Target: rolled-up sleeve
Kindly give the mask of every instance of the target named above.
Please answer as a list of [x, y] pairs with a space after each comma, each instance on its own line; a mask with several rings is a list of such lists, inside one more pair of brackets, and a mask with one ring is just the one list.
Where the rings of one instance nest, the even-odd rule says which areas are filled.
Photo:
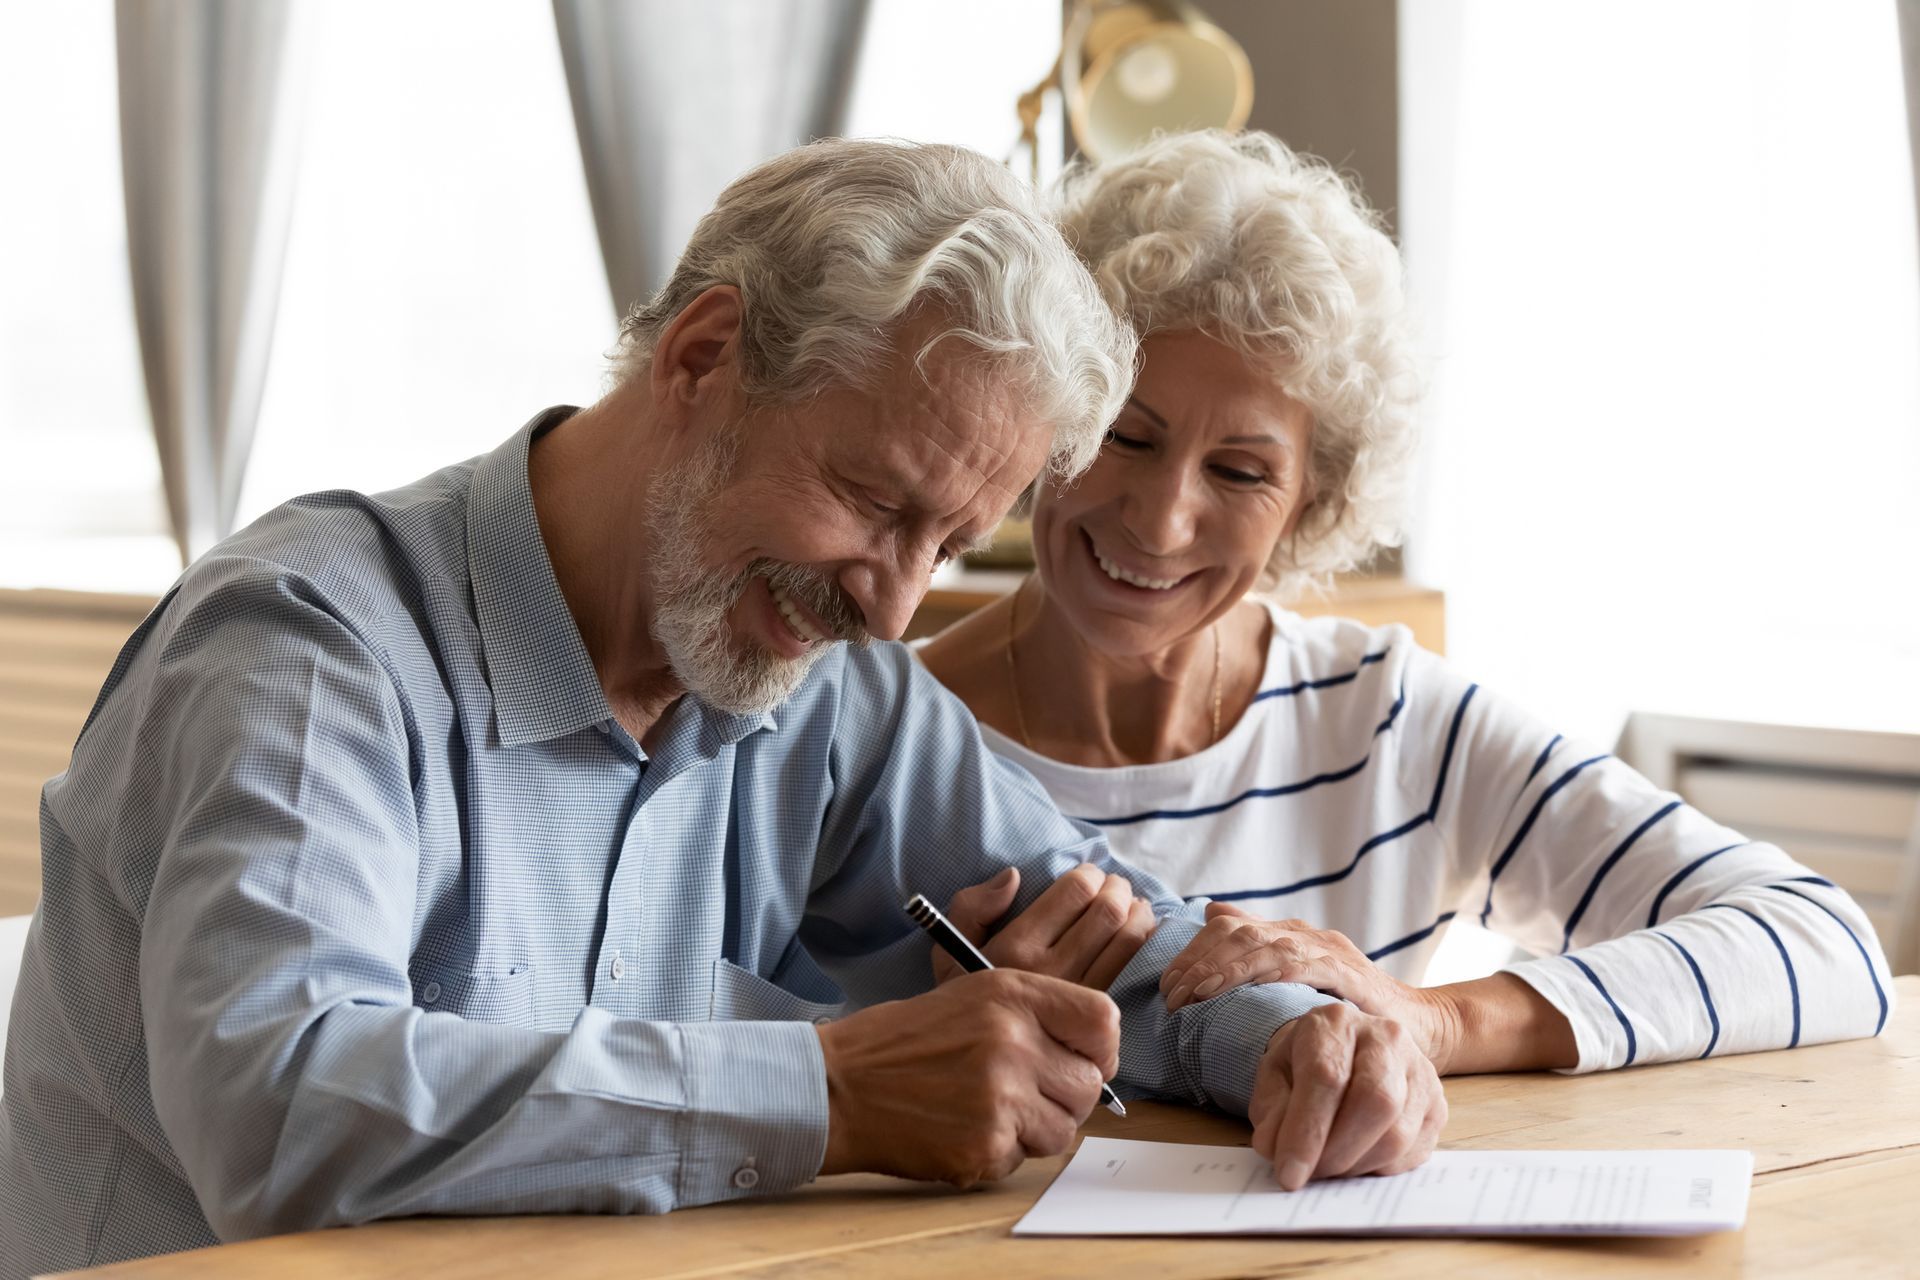
[[[1202, 927], [1185, 907], [1168, 916], [1110, 989], [1123, 1013], [1123, 1035], [1119, 1078], [1131, 1092], [1175, 1099], [1247, 1115], [1260, 1062], [1270, 1039], [1282, 1026], [1320, 1005], [1338, 1002], [1336, 998], [1299, 984], [1277, 983], [1243, 986], [1169, 1013], [1157, 986], [1162, 972]], [[1158, 885], [1142, 875], [1136, 882], [1144, 894]], [[1112, 869], [1139, 876], [1116, 862]]]
[[140, 988], [155, 1111], [212, 1226], [225, 1239], [400, 1215], [653, 1211], [793, 1187], [815, 1176], [825, 1151], [827, 1099], [818, 1038], [810, 1024], [642, 1022], [586, 1007], [565, 1031], [538, 1031], [431, 1011], [433, 992], [416, 993], [409, 972], [419, 858], [411, 763], [416, 730], [388, 672], [356, 633], [284, 575], [236, 571], [170, 619], [145, 718], [171, 727], [148, 766], [161, 772], [162, 835], [141, 938]]

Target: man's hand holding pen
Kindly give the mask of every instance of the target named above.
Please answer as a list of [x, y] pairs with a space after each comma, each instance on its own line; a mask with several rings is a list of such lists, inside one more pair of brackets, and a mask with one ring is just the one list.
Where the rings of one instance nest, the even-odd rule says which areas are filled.
[[829, 1093], [829, 1139], [822, 1174], [868, 1170], [965, 1186], [1006, 1177], [1027, 1157], [1063, 1153], [1100, 1097], [1102, 1081], [1117, 1070], [1120, 1024], [1118, 1008], [1105, 993], [1053, 977], [1004, 969], [963, 975], [913, 999], [877, 1005], [819, 1027]]

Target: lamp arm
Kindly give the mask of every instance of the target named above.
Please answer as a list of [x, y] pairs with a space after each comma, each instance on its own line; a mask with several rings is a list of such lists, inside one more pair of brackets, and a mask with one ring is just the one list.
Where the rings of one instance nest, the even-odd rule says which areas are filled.
[[1038, 149], [1038, 125], [1043, 113], [1045, 96], [1048, 90], [1060, 88], [1065, 49], [1064, 42], [1051, 69], [1043, 79], [1020, 95], [1016, 104], [1016, 111], [1021, 124], [1020, 140], [1014, 145], [1016, 153], [1021, 146], [1027, 147], [1030, 163], [1030, 181], [1037, 187], [1040, 179]]

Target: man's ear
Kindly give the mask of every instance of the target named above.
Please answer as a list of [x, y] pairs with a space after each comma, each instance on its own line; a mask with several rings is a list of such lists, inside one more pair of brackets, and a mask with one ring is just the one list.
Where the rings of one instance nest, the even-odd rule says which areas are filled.
[[738, 338], [743, 312], [740, 291], [732, 285], [715, 285], [695, 297], [668, 324], [655, 344], [648, 372], [656, 402], [685, 409], [713, 401], [714, 395], [731, 396], [738, 379]]

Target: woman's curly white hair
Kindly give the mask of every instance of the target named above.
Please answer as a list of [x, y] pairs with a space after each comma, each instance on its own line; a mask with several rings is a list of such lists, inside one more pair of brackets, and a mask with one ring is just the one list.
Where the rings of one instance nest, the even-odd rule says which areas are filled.
[[1285, 595], [1323, 583], [1330, 575], [1359, 566], [1378, 548], [1399, 543], [1407, 470], [1415, 442], [1413, 419], [1418, 379], [1408, 337], [1399, 256], [1376, 214], [1335, 170], [1264, 133], [1211, 131], [1159, 137], [1115, 161], [1069, 169], [1058, 192], [1057, 221], [1112, 303], [1143, 338], [1157, 332], [1194, 330], [1227, 344], [1272, 371], [1278, 383], [1314, 415], [1304, 508], [1290, 535], [1277, 545], [1258, 587]]

